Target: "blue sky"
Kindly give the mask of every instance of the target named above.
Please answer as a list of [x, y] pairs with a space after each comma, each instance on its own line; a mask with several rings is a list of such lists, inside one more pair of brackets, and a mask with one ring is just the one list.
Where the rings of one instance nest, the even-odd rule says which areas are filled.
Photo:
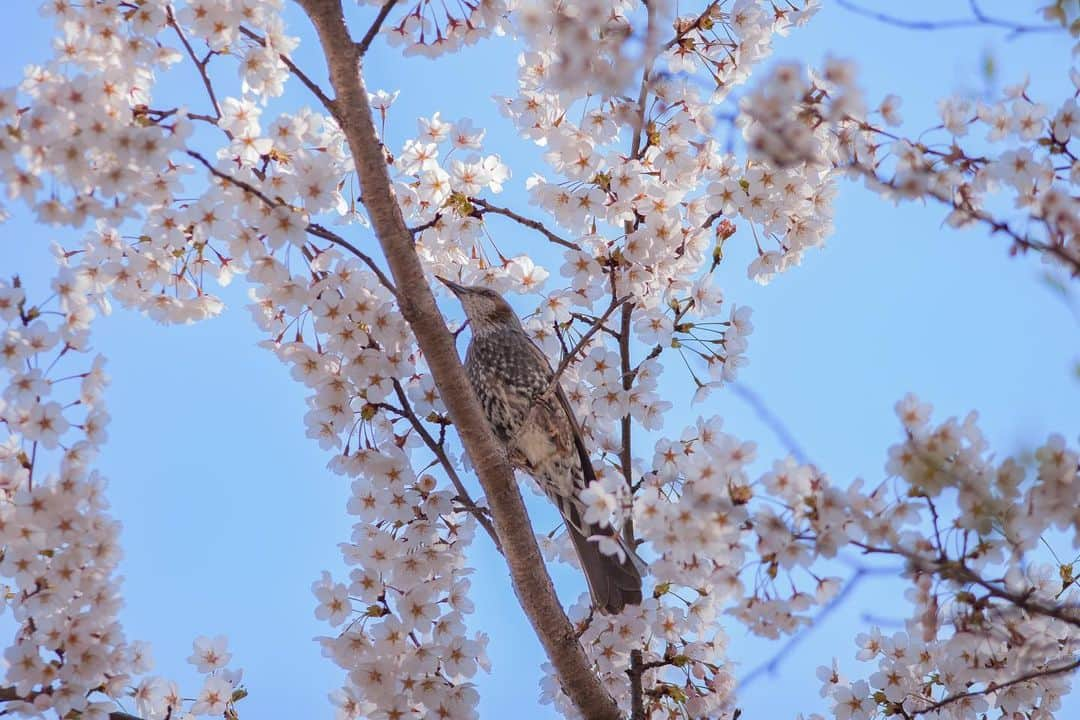
[[[221, 293], [229, 307], [222, 317], [196, 325], [165, 328], [125, 310], [94, 324], [93, 345], [108, 357], [110, 439], [101, 460], [115, 514], [122, 522], [128, 636], [152, 641], [158, 671], [196, 690], [194, 669], [185, 664], [194, 635], [225, 633], [252, 695], [240, 705], [241, 717], [328, 716], [326, 694], [341, 678], [310, 638], [326, 631], [314, 618], [310, 585], [321, 569], [341, 569], [337, 544], [349, 536], [346, 482], [324, 470], [328, 456], [303, 435], [304, 392], [272, 354], [255, 346], [263, 338], [248, 318], [242, 282]], [[998, 454], [1024, 452], [1055, 430], [1074, 440], [1080, 430], [1080, 385], [1070, 369], [1080, 356], [1076, 319], [1042, 279], [1038, 260], [1008, 258], [1004, 241], [976, 229], [959, 233], [942, 227], [939, 207], [892, 206], [851, 184], [843, 184], [836, 206], [836, 233], [824, 248], [764, 289], [745, 280], [747, 257], [734, 247], [720, 278], [730, 300], [753, 306], [755, 329], [741, 383], [760, 395], [816, 463], [840, 484], [860, 475], [873, 484], [882, 477], [886, 449], [900, 434], [891, 406], [908, 390], [934, 403], [937, 418], [976, 409]], [[1006, 41], [1004, 32], [978, 29], [922, 33], [892, 28], [830, 6], [805, 28], [777, 40], [775, 57], [818, 61], [828, 54], [856, 59], [872, 101], [892, 92], [902, 96], [908, 129], [934, 124], [934, 99], [954, 91], [978, 93], [987, 86], [979, 71], [986, 52], [996, 59], [998, 87], [1032, 73], [1032, 96], [1054, 104], [1066, 95], [1070, 57], [1067, 42], [1037, 35]], [[392, 112], [391, 148], [415, 132], [415, 118], [441, 110], [446, 120], [470, 117], [488, 131], [484, 150], [502, 155], [515, 171], [499, 204], [527, 207], [523, 184], [538, 155], [496, 111], [491, 95], [513, 93], [516, 67], [512, 42], [497, 39], [440, 62], [406, 59], [378, 44], [366, 64], [369, 89], [403, 90]], [[494, 673], [480, 679], [482, 717], [544, 718], [552, 712], [535, 704], [541, 652], [507, 585], [504, 567], [481, 536], [475, 550], [476, 624], [489, 632]], [[900, 619], [896, 584], [869, 582], [783, 662], [780, 676], [756, 681], [743, 697], [748, 717], [782, 718], [822, 709], [813, 670], [836, 654], [850, 674], [857, 672], [852, 639], [863, 612]], [[31, 291], [43, 288], [52, 271], [48, 244], [77, 241], [79, 234], [34, 226], [19, 212], [0, 229], [0, 274], [20, 273]], [[18, 82], [21, 65], [44, 59], [51, 30], [27, 1], [5, 8], [3, 86]], [[759, 443], [760, 466], [785, 453], [770, 432], [736, 394], [723, 390], [670, 424], [676, 430], [699, 414], [722, 414], [727, 431]], [[966, 2], [912, 2], [894, 11], [921, 18], [965, 16]], [[747, 670], [769, 655], [769, 649], [732, 626], [733, 655]], [[290, 3], [290, 29], [304, 38], [297, 61], [323, 75], [316, 42]], [[491, 228], [515, 248], [530, 247], [528, 232], [495, 218]], [[682, 374], [672, 367], [667, 392], [689, 397]], [[556, 569], [557, 581], [578, 588], [573, 572]], [[179, 81], [162, 92], [181, 98], [189, 85]], [[287, 100], [309, 102], [292, 82]], [[895, 8], [900, 4], [865, 1], [865, 5]]]

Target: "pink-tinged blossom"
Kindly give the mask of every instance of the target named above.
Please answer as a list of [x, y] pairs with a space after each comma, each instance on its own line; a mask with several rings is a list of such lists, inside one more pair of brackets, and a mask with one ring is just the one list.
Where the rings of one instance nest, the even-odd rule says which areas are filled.
[[231, 659], [232, 655], [227, 649], [227, 638], [221, 634], [212, 638], [204, 636], [197, 637], [193, 643], [194, 653], [187, 658], [188, 662], [196, 666], [197, 670], [202, 673], [209, 673], [225, 667]]

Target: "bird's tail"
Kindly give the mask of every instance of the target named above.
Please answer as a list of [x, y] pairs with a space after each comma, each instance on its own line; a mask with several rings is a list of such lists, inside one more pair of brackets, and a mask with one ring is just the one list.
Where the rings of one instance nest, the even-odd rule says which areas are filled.
[[[642, 601], [642, 574], [647, 566], [623, 541], [611, 528], [587, 525], [577, 517], [568, 518], [566, 525], [583, 569], [594, 605], [599, 611], [613, 614], [621, 612], [626, 605], [639, 605]], [[622, 549], [622, 557], [602, 553], [597, 542], [587, 539], [594, 535], [607, 535], [615, 538]]]

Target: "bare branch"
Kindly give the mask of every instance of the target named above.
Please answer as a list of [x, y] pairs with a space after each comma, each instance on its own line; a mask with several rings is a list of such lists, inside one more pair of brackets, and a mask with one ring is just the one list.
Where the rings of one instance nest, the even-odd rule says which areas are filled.
[[[1015, 229], [1006, 221], [995, 218], [986, 212], [968, 203], [963, 203], [956, 198], [946, 195], [941, 191], [931, 188], [926, 190], [925, 196], [934, 199], [958, 212], [963, 213], [966, 219], [983, 224], [990, 228], [992, 234], [1003, 234], [1011, 240], [1015, 251], [1032, 251], [1049, 254], [1057, 258], [1068, 267], [1073, 276], [1080, 276], [1080, 256], [1074, 255], [1066, 245], [1052, 242], [1042, 242]], [[845, 166], [884, 187], [901, 191], [896, 182], [879, 176], [876, 169], [855, 161]]]
[[422, 233], [427, 230], [438, 225], [442, 218], [442, 213], [436, 213], [432, 219], [420, 225], [411, 227], [409, 229], [411, 234], [416, 235]]
[[387, 0], [380, 10], [372, 25], [365, 34], [358, 46], [360, 56], [365, 55], [370, 46], [397, 0]]
[[207, 64], [210, 56], [202, 60], [199, 59], [179, 24], [176, 20], [171, 6], [167, 6], [167, 25], [173, 27], [188, 55], [197, 68], [218, 120], [222, 117], [222, 112], [207, 71]]
[[610, 305], [601, 316], [597, 318], [571, 349], [567, 352], [554, 372], [548, 386], [538, 398], [547, 398], [557, 387], [561, 376], [568, 367], [575, 361], [577, 356], [596, 332], [601, 329], [606, 321], [615, 310], [629, 300], [631, 296], [625, 296], [618, 299], [613, 299]]
[[733, 381], [729, 386], [741, 399], [749, 405], [759, 419], [770, 429], [785, 448], [799, 463], [805, 464], [809, 462], [808, 457], [785, 424], [766, 404], [757, 392], [746, 386]]
[[552, 663], [564, 691], [584, 717], [594, 720], [620, 720], [621, 712], [595, 672], [561, 606], [539, 550], [522, 498], [503, 448], [497, 442], [461, 364], [454, 341], [437, 306], [409, 231], [394, 195], [360, 68], [360, 48], [351, 38], [344, 19], [341, 0], [298, 0], [315, 26], [325, 54], [338, 103], [338, 119], [350, 145], [365, 204], [397, 286], [399, 307], [417, 340], [486, 495], [518, 599]]
[[509, 209], [496, 206], [483, 199], [469, 197], [469, 202], [483, 210], [480, 214], [487, 212], [503, 215], [525, 226], [538, 231], [554, 243], [571, 249], [580, 250], [580, 246], [559, 236], [552, 232], [541, 222], [527, 218]]
[[769, 659], [752, 670], [738, 682], [737, 690], [741, 691], [765, 674], [774, 675], [782, 662], [788, 657], [791, 650], [805, 640], [822, 622], [826, 618], [841, 606], [864, 579], [872, 575], [897, 574], [897, 568], [876, 568], [859, 566], [843, 587], [817, 614], [809, 624], [790, 637]]
[[1040, 670], [1032, 671], [1004, 683], [989, 683], [984, 689], [959, 693], [949, 696], [925, 708], [914, 711], [909, 714], [913, 717], [933, 712], [945, 706], [963, 699], [982, 695], [1036, 679], [1071, 672], [1080, 668], [1080, 659], [1066, 665]]
[[[317, 97], [326, 109], [334, 115], [336, 112], [333, 99], [329, 97], [321, 87], [316, 83], [287, 56], [283, 53], [279, 53], [278, 56], [294, 76], [299, 80]], [[266, 39], [242, 25], [239, 31], [265, 48], [267, 45]]]
[[[14, 687], [0, 687], [0, 702], [23, 703], [32, 704], [34, 697], [45, 694], [50, 694], [50, 690], [39, 691], [35, 691], [26, 696], [21, 696]], [[108, 714], [109, 720], [143, 720], [139, 717], [122, 711], [115, 711]], [[6, 714], [13, 711], [5, 708], [0, 710], [0, 714]]]
[[963, 584], [975, 585], [982, 588], [991, 596], [1007, 602], [1027, 612], [1055, 619], [1080, 629], [1080, 605], [1048, 605], [1033, 599], [1030, 593], [1015, 593], [982, 577], [969, 568], [962, 560], [957, 560], [947, 557], [928, 557], [903, 548], [875, 546], [852, 540], [853, 545], [862, 549], [864, 554], [887, 554], [905, 558], [914, 568], [938, 575], [944, 579]]
[[855, 14], [873, 19], [883, 23], [910, 30], [929, 31], [960, 29], [979, 27], [995, 27], [1009, 30], [1012, 36], [1028, 33], [1034, 33], [1061, 30], [1061, 26], [1047, 25], [1026, 25], [988, 16], [983, 12], [975, 0], [968, 0], [974, 17], [934, 21], [906, 19], [862, 7], [849, 0], [836, 0], [837, 5]]
[[407, 419], [429, 449], [437, 458], [457, 491], [459, 501], [474, 515], [493, 541], [497, 550], [502, 553], [502, 548], [497, 535], [491, 521], [481, 508], [472, 499], [445, 452], [441, 444], [436, 441], [414, 412], [407, 396], [399, 381], [395, 378], [393, 382], [395, 391], [401, 405], [401, 414]]

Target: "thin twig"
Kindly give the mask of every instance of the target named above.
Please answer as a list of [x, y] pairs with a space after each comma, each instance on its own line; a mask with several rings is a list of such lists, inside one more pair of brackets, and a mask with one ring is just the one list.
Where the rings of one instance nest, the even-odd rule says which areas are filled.
[[895, 555], [904, 558], [916, 569], [935, 574], [946, 580], [962, 584], [976, 585], [982, 588], [991, 596], [1007, 602], [1027, 612], [1051, 618], [1080, 629], [1080, 605], [1068, 605], [1052, 606], [1032, 599], [1031, 593], [1015, 593], [1002, 588], [974, 572], [961, 560], [954, 560], [950, 558], [928, 557], [902, 548], [875, 546], [853, 540], [851, 544], [861, 549], [864, 554], [880, 554]]
[[805, 640], [821, 623], [827, 617], [842, 605], [860, 583], [866, 578], [873, 575], [897, 574], [897, 568], [880, 568], [859, 566], [844, 586], [814, 617], [809, 624], [792, 636], [774, 653], [770, 659], [754, 668], [738, 682], [737, 689], [742, 691], [764, 674], [774, 675], [781, 663], [789, 656], [791, 650]]
[[436, 213], [432, 219], [420, 225], [409, 228], [410, 233], [414, 235], [420, 234], [436, 225], [442, 220], [442, 213]]
[[[1011, 227], [1007, 221], [999, 220], [982, 210], [967, 204], [962, 204], [956, 199], [946, 195], [943, 191], [928, 189], [924, 196], [931, 198], [965, 215], [965, 219], [982, 223], [990, 228], [992, 234], [1004, 234], [1013, 242], [1014, 250], [1033, 251], [1053, 255], [1069, 268], [1072, 276], [1080, 276], [1080, 256], [1073, 255], [1065, 244], [1045, 243], [1030, 237]], [[878, 175], [876, 168], [867, 166], [859, 162], [854, 162], [844, 166], [885, 187], [899, 191], [895, 180], [886, 180]]]
[[167, 24], [173, 27], [188, 55], [198, 70], [218, 120], [222, 117], [222, 112], [207, 71], [207, 66], [210, 56], [202, 60], [198, 58], [193, 48], [176, 19], [170, 5], [166, 8], [167, 16]]
[[561, 375], [575, 360], [578, 355], [588, 342], [615, 310], [629, 300], [631, 296], [625, 296], [613, 301], [601, 316], [599, 316], [564, 357], [556, 369], [546, 389], [537, 399], [548, 398], [558, 385]]
[[[289, 68], [290, 72], [308, 88], [320, 101], [329, 112], [336, 115], [336, 112], [333, 99], [328, 96], [325, 91], [297, 66], [293, 62], [285, 53], [277, 53], [280, 60]], [[242, 25], [239, 31], [265, 48], [267, 45], [266, 39]]]
[[401, 405], [401, 414], [407, 419], [429, 449], [438, 460], [457, 491], [459, 501], [477, 520], [491, 538], [497, 550], [502, 554], [503, 552], [498, 536], [490, 519], [471, 497], [446, 454], [441, 444], [436, 441], [413, 410], [406, 394], [399, 381], [395, 379], [393, 383], [395, 391]]
[[1071, 672], [1080, 668], [1080, 659], [1062, 666], [1030, 672], [1003, 683], [989, 682], [986, 687], [980, 690], [957, 693], [946, 697], [927, 707], [911, 712], [912, 717], [936, 711], [949, 704], [966, 698], [984, 695], [991, 692], [996, 692], [1008, 687], [1040, 678]]
[[[390, 279], [375, 263], [371, 257], [361, 251], [345, 239], [321, 225], [310, 222], [304, 229], [309, 234], [329, 241], [348, 251], [365, 263], [378, 278], [381, 284], [396, 296], [397, 291]], [[270, 207], [286, 206], [286, 203], [272, 199], [262, 191], [250, 183], [235, 177], [216, 168], [202, 155], [195, 151], [188, 149], [187, 154], [199, 162], [213, 175], [248, 192]]]
[[694, 22], [687, 25], [670, 40], [662, 46], [663, 51], [669, 50], [679, 43], [689, 32], [699, 27], [701, 22], [709, 17], [722, 0], [713, 0], [697, 17]]
[[785, 424], [767, 405], [755, 391], [737, 382], [733, 382], [728, 385], [753, 411], [758, 418], [770, 429], [785, 448], [799, 463], [804, 465], [809, 463], [808, 457]]
[[387, 2], [383, 5], [373, 23], [359, 43], [358, 48], [360, 56], [365, 55], [374, 39], [377, 35], [384, 21], [395, 4], [397, 0], [387, 0]]
[[563, 238], [550, 231], [543, 223], [525, 217], [507, 208], [496, 206], [483, 199], [470, 197], [469, 202], [482, 210], [481, 214], [489, 212], [505, 216], [522, 225], [538, 231], [554, 243], [572, 249], [581, 250], [579, 245]]
[[959, 29], [990, 26], [1010, 30], [1012, 35], [1060, 30], [1061, 26], [1049, 25], [1026, 25], [988, 16], [982, 12], [975, 0], [970, 0], [969, 4], [974, 17], [935, 21], [906, 19], [862, 7], [849, 0], [836, 0], [837, 5], [853, 13], [876, 20], [883, 23], [910, 30], [929, 31]]

